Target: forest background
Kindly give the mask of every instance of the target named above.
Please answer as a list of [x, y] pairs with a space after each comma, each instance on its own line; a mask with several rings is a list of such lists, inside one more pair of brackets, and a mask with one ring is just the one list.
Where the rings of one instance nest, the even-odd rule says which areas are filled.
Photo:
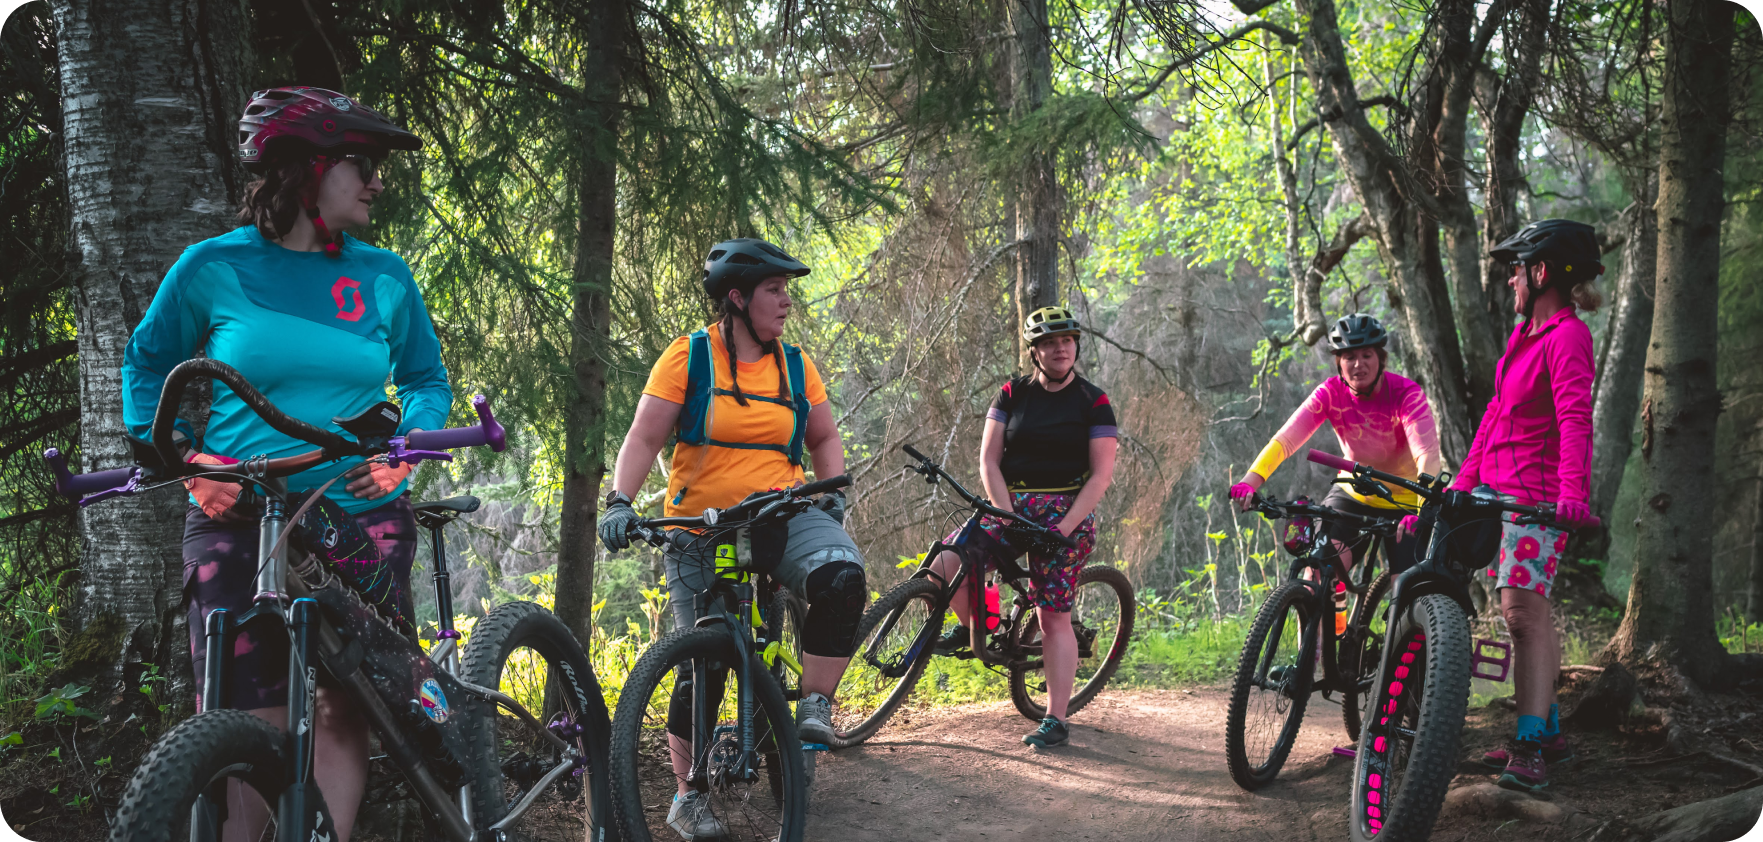
[[[552, 0], [252, 0], [241, 3], [26, 2], [0, 40], [0, 625], [0, 721], [29, 720], [60, 694], [151, 686], [175, 715], [189, 695], [175, 496], [118, 500], [83, 511], [53, 494], [40, 451], [59, 446], [87, 471], [124, 465], [116, 371], [123, 343], [183, 246], [230, 229], [244, 184], [231, 134], [247, 91], [296, 82], [346, 90], [427, 139], [424, 151], [393, 156], [367, 239], [409, 261], [439, 333], [461, 412], [474, 391], [490, 395], [514, 445], [419, 470], [416, 499], [472, 492], [487, 503], [449, 542], [455, 604], [469, 614], [505, 598], [542, 596], [600, 653], [633, 650], [662, 630], [654, 553], [607, 554], [592, 539], [597, 497], [651, 363], [670, 340], [709, 321], [697, 276], [706, 247], [729, 236], [765, 236], [815, 268], [797, 284], [787, 339], [805, 347], [826, 379], [855, 480], [848, 523], [882, 591], [951, 523], [949, 499], [900, 469], [906, 442], [973, 478], [984, 409], [1001, 382], [1022, 370], [1021, 315], [1039, 305], [1068, 302], [1084, 323], [1082, 372], [1111, 393], [1122, 423], [1121, 469], [1101, 509], [1098, 560], [1122, 567], [1140, 589], [1141, 631], [1125, 681], [1208, 680], [1234, 651], [1231, 634], [1284, 563], [1266, 524], [1232, 514], [1222, 493], [1329, 368], [1321, 329], [1348, 312], [1371, 312], [1393, 327], [1390, 368], [1427, 384], [1451, 466], [1464, 456], [1511, 322], [1504, 272], [1484, 251], [1531, 219], [1566, 216], [1596, 225], [1604, 246], [1606, 307], [1588, 316], [1599, 354], [1594, 507], [1612, 527], [1585, 540], [1565, 577], [1563, 620], [1618, 639], [1605, 656], [1637, 659], [1684, 651], [1691, 680], [1718, 681], [1712, 646], [1738, 653], [1763, 645], [1763, 232], [1758, 22], [1729, 3], [1684, 3], [1717, 20], [1699, 53], [1671, 40], [1685, 24], [1653, 0], [1102, 2]], [[1653, 442], [1649, 413], [1686, 381], [1699, 390], [1705, 470]], [[1658, 339], [1688, 324], [1705, 340], [1703, 386]], [[1289, 461], [1268, 487], [1279, 496], [1324, 493], [1326, 472]], [[1655, 289], [1693, 277], [1690, 308], [1654, 314]], [[1701, 495], [1674, 508], [1659, 488], [1690, 471]], [[1666, 211], [1687, 201], [1707, 224], [1686, 233]], [[658, 465], [638, 504], [656, 508], [666, 469]], [[1701, 535], [1685, 552], [1659, 550], [1659, 535]], [[1630, 588], [1651, 570], [1682, 588]]]

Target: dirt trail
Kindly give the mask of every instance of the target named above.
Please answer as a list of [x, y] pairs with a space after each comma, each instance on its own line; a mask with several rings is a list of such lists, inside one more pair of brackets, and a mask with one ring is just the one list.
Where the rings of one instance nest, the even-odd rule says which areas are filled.
[[1002, 840], [1208, 840], [1222, 838], [1284, 842], [1345, 838], [1349, 762], [1332, 756], [1330, 749], [1345, 738], [1338, 707], [1314, 698], [1296, 747], [1278, 781], [1251, 795], [1230, 780], [1223, 755], [1224, 692], [1215, 689], [1107, 692], [1075, 717], [1069, 746], [1040, 753], [1019, 741], [1034, 726], [1005, 702], [905, 712], [866, 745], [823, 756], [819, 762], [808, 837], [817, 840], [947, 840], [951, 842], [998, 842]]

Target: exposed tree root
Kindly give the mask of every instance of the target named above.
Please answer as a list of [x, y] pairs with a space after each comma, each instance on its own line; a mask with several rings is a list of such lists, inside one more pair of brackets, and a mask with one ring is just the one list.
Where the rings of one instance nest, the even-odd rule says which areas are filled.
[[1755, 826], [1763, 806], [1763, 790], [1751, 790], [1693, 803], [1660, 812], [1632, 822], [1631, 827], [1644, 838], [1662, 842], [1719, 842], [1738, 838]]

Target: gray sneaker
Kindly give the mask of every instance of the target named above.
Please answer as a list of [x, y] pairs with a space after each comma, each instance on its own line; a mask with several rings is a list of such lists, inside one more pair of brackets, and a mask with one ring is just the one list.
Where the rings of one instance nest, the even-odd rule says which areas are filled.
[[701, 792], [691, 788], [685, 794], [675, 796], [667, 818], [667, 825], [680, 834], [685, 841], [722, 839], [727, 835], [725, 827], [713, 813], [707, 800]]
[[831, 706], [830, 700], [818, 693], [809, 693], [798, 701], [796, 711], [798, 734], [801, 742], [825, 744], [830, 746], [834, 738], [834, 731], [830, 720]]

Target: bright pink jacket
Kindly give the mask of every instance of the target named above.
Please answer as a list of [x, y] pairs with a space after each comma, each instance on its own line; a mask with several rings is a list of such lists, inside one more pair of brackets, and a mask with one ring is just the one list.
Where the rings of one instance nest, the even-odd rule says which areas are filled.
[[1526, 505], [1564, 500], [1589, 501], [1589, 470], [1592, 452], [1591, 395], [1594, 373], [1592, 336], [1571, 305], [1538, 325], [1534, 333], [1527, 336], [1523, 322], [1513, 332], [1496, 370], [1495, 395], [1488, 406], [1454, 487], [1468, 489], [1484, 483]]

